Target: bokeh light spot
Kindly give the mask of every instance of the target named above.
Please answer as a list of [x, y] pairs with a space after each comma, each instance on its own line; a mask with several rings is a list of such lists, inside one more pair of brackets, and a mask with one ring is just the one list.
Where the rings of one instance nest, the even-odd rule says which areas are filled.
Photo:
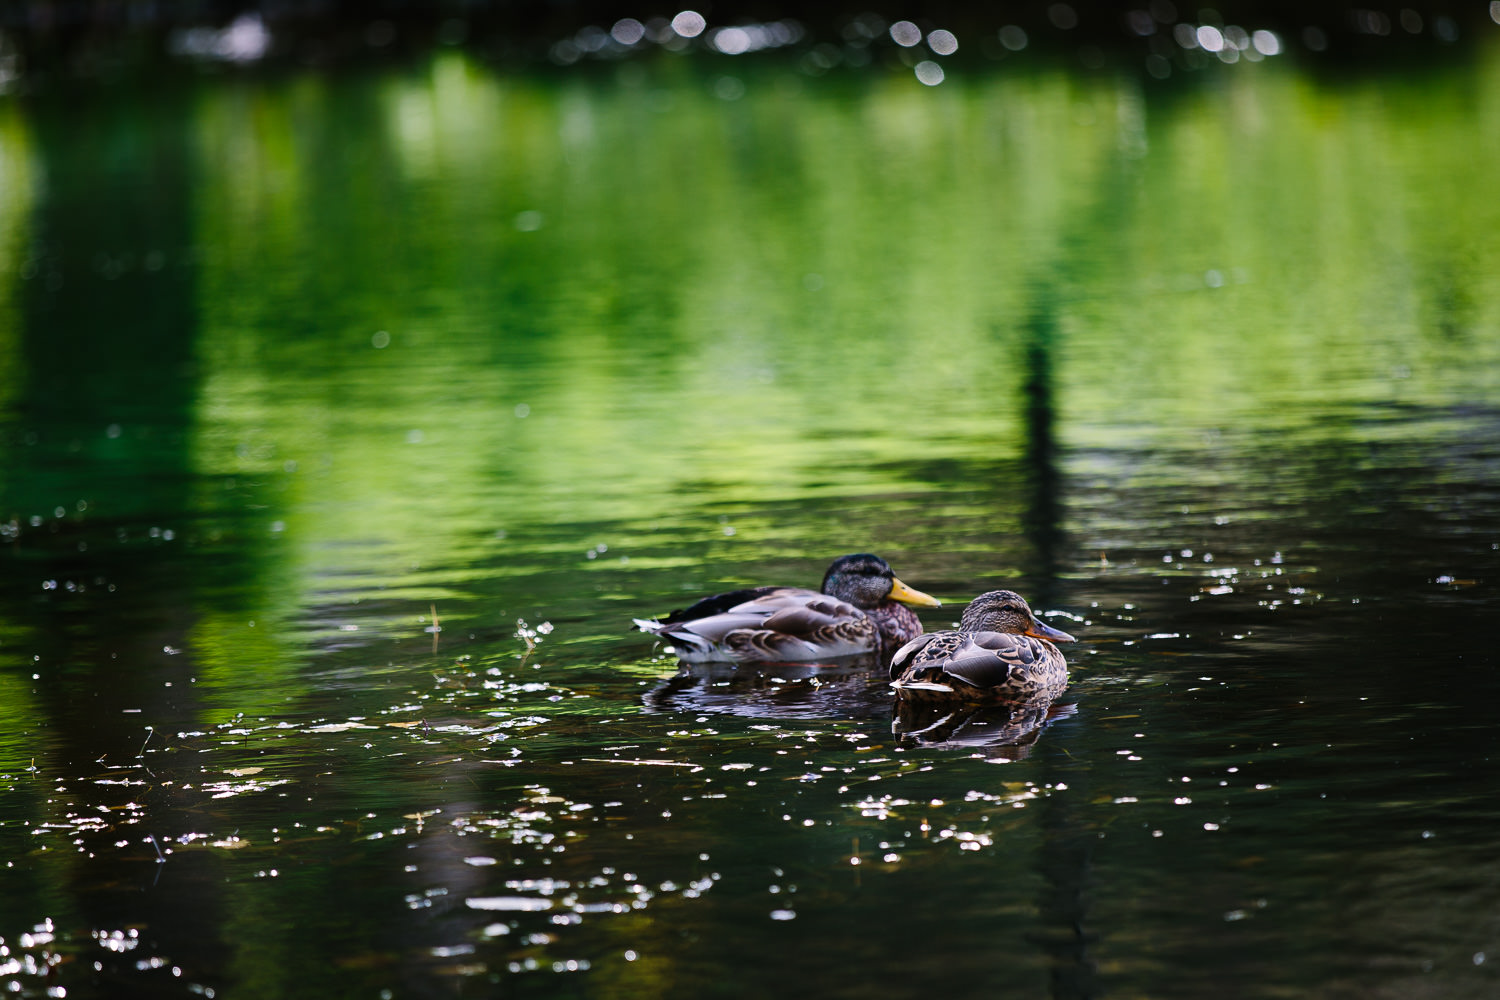
[[914, 67], [914, 71], [918, 80], [928, 86], [935, 86], [943, 82], [945, 74], [941, 66], [932, 60], [923, 60]]
[[1265, 56], [1273, 56], [1279, 54], [1282, 48], [1280, 37], [1274, 32], [1265, 29], [1261, 29], [1254, 32], [1251, 38], [1255, 50]]
[[692, 10], [684, 10], [672, 18], [671, 25], [672, 29], [680, 36], [686, 38], [696, 37], [702, 33], [706, 26], [706, 22], [702, 15]]
[[1055, 3], [1048, 7], [1047, 15], [1051, 23], [1056, 27], [1062, 30], [1070, 30], [1078, 26], [1079, 20], [1078, 16], [1073, 7], [1065, 3]]
[[894, 42], [904, 47], [911, 47], [916, 45], [921, 41], [922, 35], [920, 29], [910, 21], [902, 20], [894, 23], [890, 26], [889, 33]]
[[1028, 37], [1024, 29], [1016, 25], [1005, 25], [999, 31], [999, 41], [1004, 48], [1010, 51], [1019, 51], [1025, 49], [1028, 43]]
[[718, 30], [713, 37], [713, 44], [716, 49], [724, 54], [733, 55], [742, 54], [749, 50], [751, 41], [749, 33], [741, 27], [729, 27]]
[[645, 28], [643, 24], [634, 18], [627, 17], [616, 22], [609, 33], [615, 41], [623, 45], [629, 46], [638, 43], [645, 35]]
[[953, 33], [945, 29], [937, 29], [928, 34], [927, 38], [928, 46], [934, 53], [944, 56], [950, 55], [958, 50], [958, 41]]

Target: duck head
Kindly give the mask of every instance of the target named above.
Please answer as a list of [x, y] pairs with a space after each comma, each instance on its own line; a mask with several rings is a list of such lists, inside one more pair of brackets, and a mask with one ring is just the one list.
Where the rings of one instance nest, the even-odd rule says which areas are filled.
[[1037, 619], [1027, 603], [1020, 595], [1007, 589], [981, 594], [970, 603], [961, 616], [960, 630], [968, 632], [983, 631], [1018, 634], [1054, 642], [1075, 641], [1074, 637]]
[[821, 591], [864, 610], [876, 608], [888, 601], [898, 601], [905, 604], [930, 607], [941, 606], [939, 600], [909, 587], [896, 578], [891, 568], [883, 559], [871, 554], [855, 554], [839, 558], [829, 568], [822, 583]]

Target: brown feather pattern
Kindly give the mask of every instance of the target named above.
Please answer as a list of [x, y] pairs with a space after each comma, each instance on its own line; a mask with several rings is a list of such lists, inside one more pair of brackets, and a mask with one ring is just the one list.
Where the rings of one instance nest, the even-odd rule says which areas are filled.
[[[752, 588], [709, 597], [657, 621], [636, 620], [637, 627], [671, 641], [677, 657], [689, 663], [774, 661], [797, 662], [853, 656], [891, 648], [920, 633], [921, 625], [914, 613], [888, 598], [897, 583], [885, 560], [867, 554], [837, 559], [825, 577], [826, 593], [795, 587]], [[916, 599], [935, 604], [935, 600], [900, 585], [905, 600]]]
[[663, 626], [655, 631], [673, 642], [678, 658], [691, 662], [726, 660], [738, 662], [766, 661], [797, 661], [855, 655], [875, 650], [879, 640], [874, 623], [854, 606], [814, 591], [798, 588], [777, 588], [720, 613], [704, 618]]
[[[1067, 662], [1053, 642], [1022, 633], [1029, 630], [1051, 631], [1064, 640], [1072, 638], [1038, 623], [1023, 599], [1007, 590], [980, 595], [965, 613], [961, 629], [921, 635], [898, 650], [889, 664], [893, 685], [904, 698], [1024, 702], [1053, 699], [1067, 687]], [[995, 631], [985, 625], [998, 626], [1006, 631]]]

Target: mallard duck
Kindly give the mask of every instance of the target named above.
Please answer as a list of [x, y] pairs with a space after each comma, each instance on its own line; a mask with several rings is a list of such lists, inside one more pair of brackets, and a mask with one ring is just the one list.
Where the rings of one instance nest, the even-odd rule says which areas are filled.
[[893, 686], [900, 695], [916, 698], [1020, 702], [1055, 698], [1067, 685], [1067, 662], [1053, 642], [1074, 641], [1073, 637], [1038, 620], [1024, 599], [1010, 590], [982, 593], [964, 609], [959, 629], [923, 634], [903, 645], [893, 657], [889, 668]]
[[893, 648], [921, 633], [921, 625], [915, 613], [903, 605], [939, 606], [939, 601], [900, 582], [884, 560], [868, 553], [843, 556], [829, 567], [819, 591], [789, 587], [758, 587], [710, 596], [658, 620], [634, 620], [639, 629], [671, 641], [677, 657], [686, 662], [800, 662], [851, 656]]

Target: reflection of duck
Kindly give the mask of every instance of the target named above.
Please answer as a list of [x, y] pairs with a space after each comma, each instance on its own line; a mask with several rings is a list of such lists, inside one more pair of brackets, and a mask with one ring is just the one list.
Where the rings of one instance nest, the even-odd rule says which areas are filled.
[[921, 625], [914, 612], [902, 604], [937, 606], [940, 602], [901, 583], [884, 560], [866, 553], [841, 557], [828, 568], [820, 592], [801, 588], [781, 587], [750, 588], [711, 596], [659, 620], [635, 620], [639, 629], [672, 641], [678, 659], [688, 662], [801, 662], [856, 655], [896, 646], [921, 633]]
[[891, 702], [890, 691], [882, 673], [876, 671], [877, 653], [856, 657], [800, 664], [735, 664], [723, 662], [684, 664], [676, 675], [663, 681], [643, 697], [647, 712], [693, 712], [771, 720], [877, 720], [889, 716]]
[[1073, 641], [1073, 637], [1037, 620], [1027, 603], [1017, 593], [1001, 590], [979, 595], [964, 611], [958, 631], [944, 631], [918, 636], [896, 652], [890, 665], [891, 682], [901, 696], [922, 699], [1022, 702], [1044, 699], [1049, 701], [1066, 688], [1068, 667], [1054, 641]]
[[1000, 756], [1013, 760], [1025, 757], [1045, 726], [1053, 720], [1074, 714], [1078, 708], [1072, 703], [1054, 705], [1046, 698], [1021, 704], [997, 704], [913, 702], [905, 698], [897, 698], [891, 731], [906, 740], [926, 747], [953, 749], [997, 748]]

